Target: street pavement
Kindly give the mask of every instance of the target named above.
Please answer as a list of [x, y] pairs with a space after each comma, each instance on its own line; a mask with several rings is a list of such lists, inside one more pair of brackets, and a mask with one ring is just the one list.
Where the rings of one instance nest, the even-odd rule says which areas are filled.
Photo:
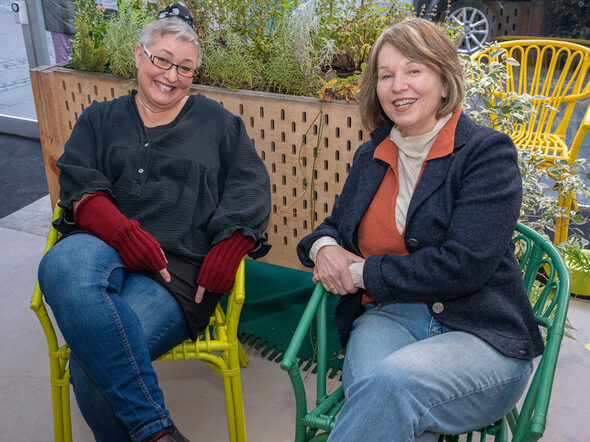
[[[0, 114], [19, 117], [36, 119], [35, 107], [29, 74], [29, 68], [21, 25], [16, 23], [13, 12], [10, 8], [11, 0], [0, 0]], [[51, 60], [54, 63], [54, 53], [50, 33], [47, 33], [47, 42]]]

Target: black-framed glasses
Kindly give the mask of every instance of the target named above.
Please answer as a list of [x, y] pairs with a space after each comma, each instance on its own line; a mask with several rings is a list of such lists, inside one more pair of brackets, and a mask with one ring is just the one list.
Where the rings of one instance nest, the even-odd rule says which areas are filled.
[[173, 67], [175, 67], [178, 75], [187, 78], [193, 78], [196, 74], [196, 69], [186, 66], [178, 65], [171, 62], [165, 58], [161, 57], [151, 54], [144, 44], [142, 44], [143, 50], [150, 60], [155, 66], [164, 70], [169, 70]]

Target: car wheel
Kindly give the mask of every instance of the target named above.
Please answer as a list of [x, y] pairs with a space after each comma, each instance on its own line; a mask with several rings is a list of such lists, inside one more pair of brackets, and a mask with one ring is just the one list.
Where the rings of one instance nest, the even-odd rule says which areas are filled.
[[457, 51], [461, 53], [471, 54], [480, 49], [487, 42], [491, 39], [490, 21], [485, 13], [485, 8], [480, 2], [454, 2], [451, 7], [451, 10], [448, 17], [448, 21], [459, 27], [463, 27], [466, 35], [458, 46]]

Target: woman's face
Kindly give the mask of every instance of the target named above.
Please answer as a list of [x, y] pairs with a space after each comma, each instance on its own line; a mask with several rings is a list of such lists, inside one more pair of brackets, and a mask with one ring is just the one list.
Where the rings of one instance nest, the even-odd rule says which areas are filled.
[[[138, 72], [138, 93], [149, 105], [159, 109], [173, 108], [186, 96], [192, 83], [192, 79], [178, 75], [177, 70], [174, 66], [168, 70], [155, 66], [144, 51], [142, 46], [138, 44], [135, 50], [135, 59]], [[197, 68], [198, 52], [193, 44], [176, 39], [172, 36], [164, 36], [146, 48], [154, 56], [161, 57], [175, 64], [192, 68]]]
[[436, 112], [443, 98], [447, 96], [447, 91], [439, 77], [433, 70], [426, 65], [409, 60], [390, 43], [385, 43], [378, 54], [378, 68], [377, 95], [384, 112], [397, 126], [401, 133], [405, 136], [415, 136], [424, 134], [432, 130], [437, 123]]

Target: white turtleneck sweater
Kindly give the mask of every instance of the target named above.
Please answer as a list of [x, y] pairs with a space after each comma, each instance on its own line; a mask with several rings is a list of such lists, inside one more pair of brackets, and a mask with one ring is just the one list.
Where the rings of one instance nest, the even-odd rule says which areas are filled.
[[[426, 158], [440, 131], [451, 118], [452, 112], [439, 120], [431, 131], [422, 135], [405, 137], [401, 133], [394, 125], [389, 136], [398, 149], [398, 193], [396, 201], [396, 226], [399, 232], [403, 232], [405, 228], [407, 212], [423, 163]], [[354, 263], [348, 268], [355, 287], [364, 289], [363, 272], [364, 263]], [[318, 251], [323, 247], [329, 245], [339, 245], [333, 237], [325, 236], [315, 241], [310, 250], [310, 258], [315, 264]]]
[[402, 134], [396, 127], [392, 128], [390, 138], [398, 148], [398, 193], [396, 203], [396, 227], [401, 234], [405, 228], [408, 207], [421, 171], [422, 165], [428, 154], [438, 134], [451, 117], [452, 113], [448, 115], [439, 120], [431, 131], [422, 135], [405, 137]]

